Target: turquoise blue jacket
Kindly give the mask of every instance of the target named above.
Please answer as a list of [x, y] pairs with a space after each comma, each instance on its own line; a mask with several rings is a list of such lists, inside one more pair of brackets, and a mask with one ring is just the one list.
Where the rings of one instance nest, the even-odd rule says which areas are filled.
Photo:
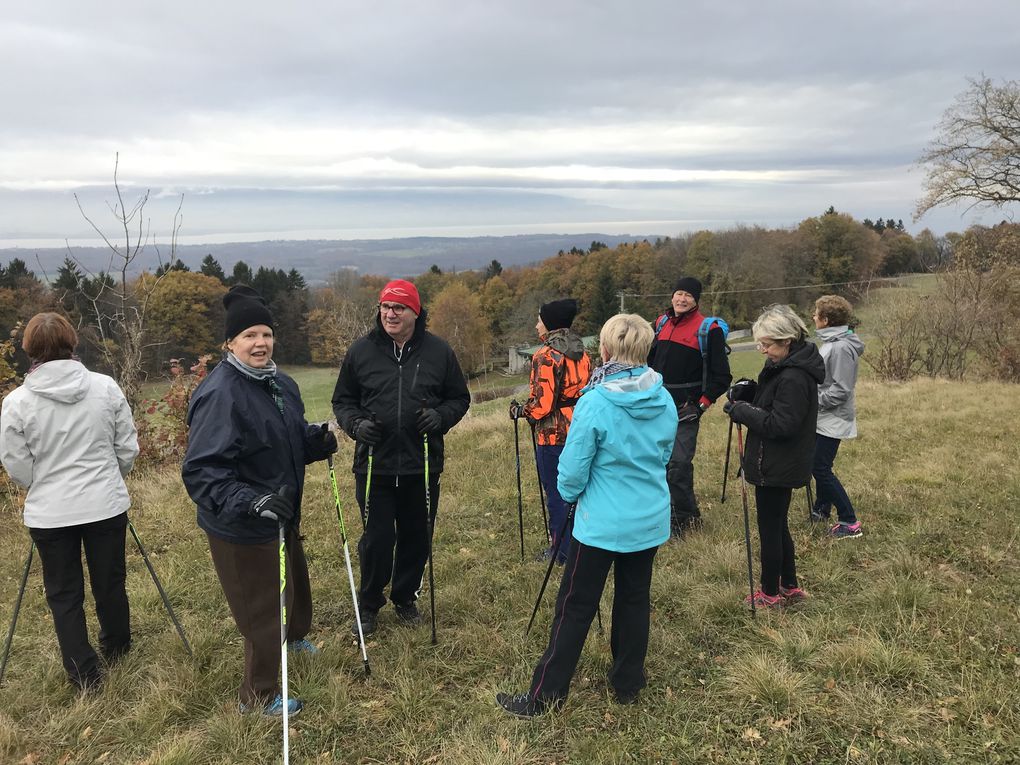
[[559, 462], [558, 489], [565, 502], [577, 503], [573, 536], [584, 544], [616, 552], [634, 552], [660, 545], [669, 538], [670, 498], [666, 481], [666, 465], [672, 452], [677, 426], [677, 411], [671, 395], [664, 389], [660, 373], [643, 366], [607, 376], [604, 382], [588, 389], [576, 404], [572, 424]]

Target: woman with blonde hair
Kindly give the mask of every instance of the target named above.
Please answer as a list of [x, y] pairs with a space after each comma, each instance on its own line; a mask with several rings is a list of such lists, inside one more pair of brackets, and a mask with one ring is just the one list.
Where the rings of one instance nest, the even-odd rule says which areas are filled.
[[530, 718], [563, 703], [598, 605], [611, 566], [615, 572], [611, 635], [612, 665], [607, 679], [619, 703], [633, 704], [646, 683], [644, 664], [648, 644], [652, 566], [657, 548], [670, 537], [670, 500], [665, 473], [676, 431], [676, 406], [663, 385], [661, 375], [645, 365], [654, 333], [648, 321], [633, 313], [613, 316], [600, 332], [600, 352], [604, 364], [595, 371], [575, 407], [573, 420], [559, 464], [558, 487], [564, 500], [577, 506], [547, 649], [534, 671], [530, 690], [516, 695], [497, 693], [497, 702], [507, 713]]
[[[23, 519], [40, 554], [47, 603], [51, 611], [65, 670], [71, 683], [82, 690], [96, 690], [102, 684], [104, 668], [130, 650], [131, 636], [126, 580], [125, 541], [130, 500], [124, 478], [131, 469], [139, 451], [131, 409], [115, 380], [89, 370], [73, 356], [79, 338], [68, 320], [57, 313], [39, 313], [28, 322], [21, 345], [33, 364], [23, 383], [3, 400], [0, 422], [0, 460], [14, 481], [28, 490]], [[84, 608], [84, 579], [81, 557], [83, 547], [98, 619], [101, 660], [89, 641]]]
[[[764, 310], [751, 328], [759, 350], [767, 357], [756, 386], [733, 386], [729, 402], [723, 407], [734, 422], [747, 427], [747, 438], [741, 461], [743, 476], [755, 489], [761, 560], [761, 589], [748, 597], [756, 606], [776, 607], [807, 597], [797, 580], [794, 544], [788, 527], [788, 512], [793, 488], [806, 486], [811, 477], [818, 400], [817, 389], [826, 376], [824, 364], [816, 346], [807, 341], [808, 331], [803, 321], [789, 305], [773, 305]], [[733, 400], [743, 397], [733, 393], [738, 389], [754, 391], [751, 400]]]

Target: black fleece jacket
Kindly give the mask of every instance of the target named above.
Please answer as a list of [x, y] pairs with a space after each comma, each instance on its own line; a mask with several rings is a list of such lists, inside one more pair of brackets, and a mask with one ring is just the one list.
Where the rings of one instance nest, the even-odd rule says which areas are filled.
[[778, 363], [767, 361], [759, 376], [757, 389], [753, 403], [739, 402], [734, 405], [730, 414], [732, 421], [747, 426], [747, 435], [742, 464], [747, 481], [754, 485], [797, 488], [805, 485], [810, 481], [818, 404], [817, 387], [825, 379], [825, 366], [817, 347], [812, 343], [801, 341], [791, 344], [789, 355]]
[[[359, 422], [366, 417], [373, 417], [381, 427], [383, 438], [373, 449], [373, 472], [378, 475], [419, 475], [424, 473], [423, 439], [416, 426], [417, 415], [422, 408], [436, 409], [442, 420], [441, 432], [429, 436], [429, 474], [438, 475], [444, 468], [444, 435], [464, 416], [471, 402], [464, 376], [452, 348], [443, 340], [425, 330], [427, 312], [423, 309], [416, 322], [414, 333], [397, 358], [394, 343], [384, 330], [377, 316], [375, 329], [355, 342], [348, 351], [342, 363], [332, 399], [332, 407], [340, 427], [353, 438]], [[368, 445], [358, 442], [354, 456], [353, 473], [367, 473]]]

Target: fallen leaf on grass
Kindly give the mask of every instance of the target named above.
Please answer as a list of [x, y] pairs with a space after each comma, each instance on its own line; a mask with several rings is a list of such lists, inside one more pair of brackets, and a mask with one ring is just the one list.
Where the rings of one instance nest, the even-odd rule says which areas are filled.
[[17, 764], [20, 765], [37, 765], [40, 761], [40, 755], [37, 753], [30, 753]]
[[506, 737], [500, 736], [497, 740], [499, 748], [502, 753], [508, 753], [510, 749], [510, 741]]
[[104, 752], [96, 758], [95, 762], [100, 763], [104, 763], [109, 759], [111, 752], [109, 751]]
[[83, 729], [79, 735], [79, 739], [86, 740], [91, 737], [93, 730], [91, 726], [88, 726], [84, 729]]
[[770, 727], [775, 730], [789, 730], [792, 723], [792, 718], [780, 718], [770, 722]]
[[831, 690], [835, 688], [836, 682], [834, 678], [830, 678], [825, 681], [824, 686], [826, 689]]
[[763, 739], [759, 731], [756, 728], [750, 727], [745, 729], [742, 735], [742, 739], [751, 743], [762, 741]]
[[67, 751], [60, 759], [57, 763], [57, 765], [67, 765], [71, 761], [72, 753]]

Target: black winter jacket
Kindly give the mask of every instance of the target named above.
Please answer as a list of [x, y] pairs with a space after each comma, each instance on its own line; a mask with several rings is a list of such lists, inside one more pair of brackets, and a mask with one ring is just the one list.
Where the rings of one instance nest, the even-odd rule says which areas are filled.
[[236, 544], [258, 544], [278, 539], [277, 522], [248, 515], [253, 499], [286, 486], [295, 508], [295, 525], [299, 523], [305, 465], [327, 457], [319, 426], [306, 423], [298, 385], [288, 376], [279, 371], [275, 377], [285, 400], [282, 416], [267, 386], [247, 376], [227, 362], [220, 362], [194, 392], [188, 409], [189, 440], [182, 468], [182, 477], [188, 493], [197, 506], [198, 525], [209, 534]]
[[730, 411], [733, 421], [747, 426], [748, 430], [742, 465], [747, 481], [753, 485], [797, 488], [805, 485], [810, 481], [818, 404], [817, 387], [825, 378], [824, 362], [815, 344], [801, 341], [792, 344], [789, 355], [778, 363], [767, 361], [759, 376], [757, 390], [752, 404], [739, 403]]
[[[440, 475], [444, 466], [444, 435], [463, 417], [469, 407], [470, 395], [456, 356], [447, 342], [425, 330], [427, 313], [424, 309], [416, 321], [414, 334], [404, 347], [398, 361], [394, 343], [384, 330], [378, 318], [376, 328], [355, 342], [348, 351], [342, 363], [332, 399], [333, 409], [340, 427], [354, 439], [358, 423], [365, 417], [374, 417], [381, 427], [383, 438], [373, 449], [373, 472], [378, 475], [419, 475], [424, 473], [423, 439], [416, 426], [417, 415], [423, 407], [438, 410], [442, 420], [441, 433], [429, 436], [429, 470], [431, 475]], [[352, 468], [353, 473], [367, 473], [368, 445], [358, 442]]]

